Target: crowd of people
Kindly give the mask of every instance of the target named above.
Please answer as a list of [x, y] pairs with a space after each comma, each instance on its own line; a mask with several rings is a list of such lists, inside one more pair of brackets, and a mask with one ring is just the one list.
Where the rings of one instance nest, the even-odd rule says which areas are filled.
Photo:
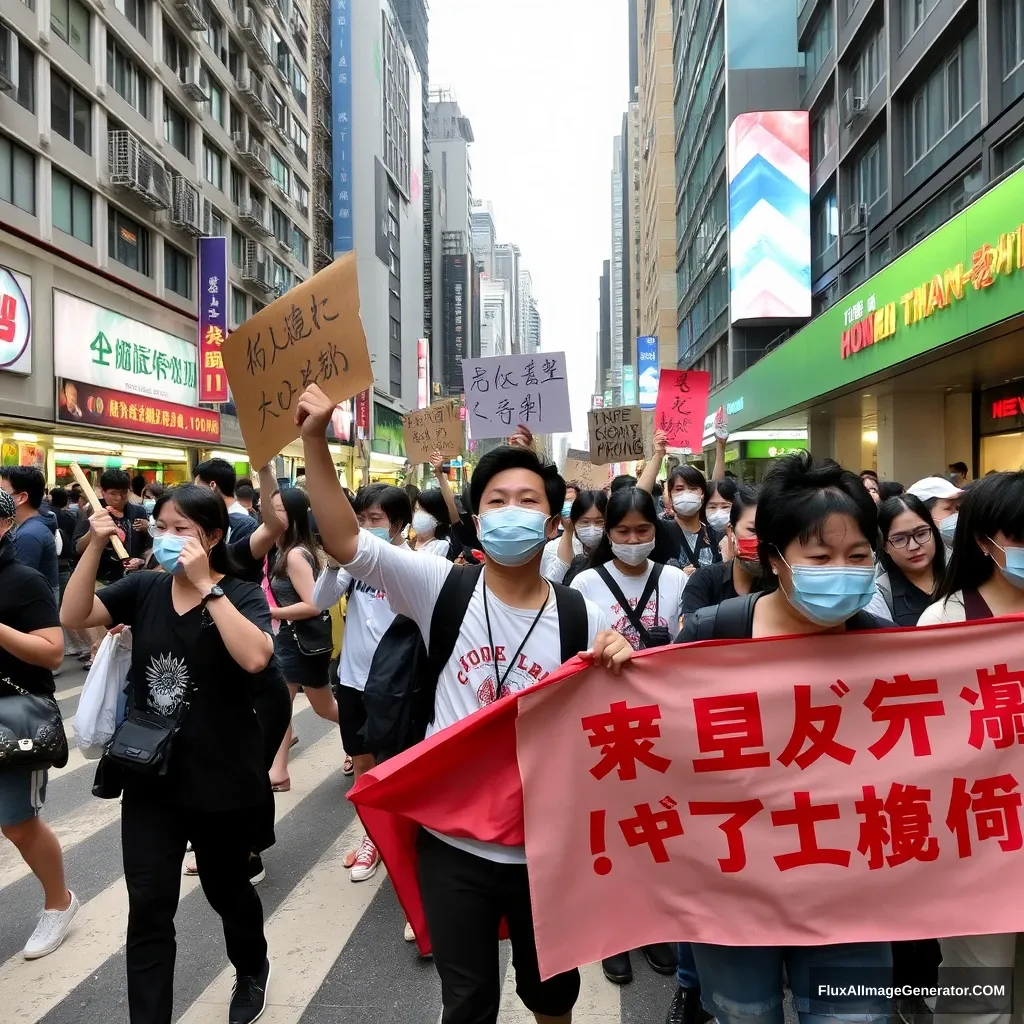
[[[539, 461], [526, 428], [480, 458], [465, 489], [453, 492], [440, 455], [431, 460], [436, 485], [421, 490], [365, 481], [354, 494], [341, 486], [325, 436], [335, 405], [313, 384], [296, 404], [306, 463], [302, 487], [280, 487], [268, 465], [254, 482], [237, 480], [230, 464], [216, 459], [197, 465], [192, 481], [165, 489], [119, 470], [103, 471], [95, 509], [74, 488], [49, 491], [39, 469], [11, 466], [0, 473], [0, 679], [17, 691], [48, 697], [65, 655], [88, 662], [111, 630], [130, 636], [131, 657], [115, 732], [97, 766], [94, 794], [122, 801], [122, 854], [129, 901], [126, 947], [128, 1004], [131, 1024], [169, 1024], [173, 1014], [174, 927], [181, 873], [197, 874], [207, 900], [222, 919], [227, 956], [236, 973], [228, 1024], [251, 1024], [265, 1009], [271, 968], [257, 886], [269, 869], [263, 856], [274, 844], [274, 794], [290, 789], [291, 704], [301, 690], [318, 716], [338, 725], [347, 773], [358, 779], [385, 758], [498, 700], [534, 685], [574, 654], [621, 673], [636, 651], [697, 640], [832, 634], [1024, 614], [1024, 473], [999, 473], [968, 483], [966, 465], [904, 487], [800, 453], [776, 460], [759, 487], [681, 464], [658, 480], [666, 452], [662, 433], [639, 477], [618, 477], [602, 490], [588, 490]], [[966, 966], [1013, 967], [1016, 935], [782, 948], [658, 943], [636, 951], [656, 971], [677, 978], [666, 1024], [779, 1024], [786, 980], [802, 1021], [872, 1022], [896, 1011], [909, 1024], [922, 1024], [936, 1009], [921, 999], [816, 1007], [808, 981], [819, 968], [871, 971], [900, 983], [934, 985], [944, 969]], [[422, 830], [417, 863], [446, 1024], [495, 1024], [500, 998], [498, 924], [507, 922], [519, 997], [541, 1024], [569, 1023], [581, 984], [577, 970], [542, 981], [537, 963], [525, 850]], [[41, 883], [45, 904], [24, 956], [43, 957], [65, 940], [79, 904], [65, 879], [59, 841], [39, 816], [46, 794], [47, 766], [10, 767], [0, 750], [0, 826]], [[371, 879], [382, 861], [370, 836], [363, 836], [344, 860], [352, 883]], [[407, 689], [409, 714], [399, 722], [383, 719], [375, 693]], [[625, 950], [601, 964], [610, 984], [631, 982], [634, 951]], [[980, 1010], [970, 1024], [1005, 1024]]]

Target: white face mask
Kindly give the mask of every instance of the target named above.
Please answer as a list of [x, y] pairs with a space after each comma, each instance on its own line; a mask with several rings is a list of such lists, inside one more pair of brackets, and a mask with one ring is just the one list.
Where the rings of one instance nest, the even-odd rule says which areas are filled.
[[599, 526], [579, 526], [575, 532], [577, 536], [585, 548], [593, 548], [599, 543], [604, 534], [603, 528]]
[[438, 520], [425, 511], [419, 510], [414, 513], [412, 521], [412, 530], [419, 536], [427, 536], [433, 534], [437, 526]]
[[702, 497], [698, 494], [686, 491], [682, 491], [674, 495], [672, 499], [674, 509], [679, 515], [686, 516], [690, 516], [699, 511], [703, 501]]
[[611, 548], [614, 556], [626, 564], [632, 566], [638, 566], [645, 562], [656, 546], [653, 540], [649, 542], [636, 544], [620, 544], [612, 543]]
[[729, 510], [716, 510], [707, 514], [707, 520], [709, 525], [719, 531], [723, 530], [730, 524], [730, 514]]

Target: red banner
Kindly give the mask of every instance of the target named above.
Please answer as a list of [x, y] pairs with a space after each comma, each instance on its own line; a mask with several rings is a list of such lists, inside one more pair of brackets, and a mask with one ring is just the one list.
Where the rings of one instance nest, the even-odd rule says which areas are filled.
[[660, 373], [659, 386], [655, 411], [655, 429], [664, 431], [667, 435], [667, 446], [674, 448], [688, 449], [693, 452], [701, 452], [703, 443], [703, 429], [706, 416], [710, 386], [710, 372], [689, 370], [683, 371], [662, 369]]
[[58, 399], [57, 418], [59, 422], [119, 429], [175, 439], [219, 443], [221, 424], [219, 413], [180, 405], [145, 396], [130, 394], [70, 380], [58, 379]]

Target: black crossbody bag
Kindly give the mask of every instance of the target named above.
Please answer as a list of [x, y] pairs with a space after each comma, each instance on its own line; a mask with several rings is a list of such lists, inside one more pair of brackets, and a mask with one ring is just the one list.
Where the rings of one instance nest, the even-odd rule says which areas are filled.
[[174, 740], [184, 723], [193, 689], [191, 675], [180, 703], [172, 716], [162, 715], [135, 707], [133, 694], [127, 716], [117, 728], [106, 749], [104, 757], [118, 766], [142, 775], [159, 777], [168, 774]]
[[642, 615], [653, 591], [656, 595], [656, 606], [655, 619], [657, 623], [660, 618], [660, 597], [659, 582], [664, 566], [658, 563], [654, 563], [646, 584], [635, 609], [631, 607], [628, 601], [604, 565], [596, 567], [597, 572], [614, 597], [618, 600], [627, 617], [639, 635], [643, 649], [649, 649], [670, 644], [672, 639], [668, 627], [657, 624], [649, 629], [642, 624]]
[[0, 771], [18, 769], [62, 768], [67, 764], [69, 755], [67, 739], [58, 704], [53, 695], [30, 693], [7, 677], [0, 677], [0, 683], [14, 691], [13, 695], [6, 695], [0, 689]]

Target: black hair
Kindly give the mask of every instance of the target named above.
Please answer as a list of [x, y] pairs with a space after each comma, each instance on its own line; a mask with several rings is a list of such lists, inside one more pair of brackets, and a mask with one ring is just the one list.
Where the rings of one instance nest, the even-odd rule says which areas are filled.
[[935, 553], [932, 564], [933, 576], [937, 587], [946, 569], [945, 546], [940, 533], [923, 501], [912, 494], [902, 494], [887, 498], [878, 507], [878, 528], [881, 541], [879, 548], [879, 558], [885, 569], [891, 573], [894, 568], [899, 571], [888, 551], [887, 544], [893, 520], [904, 512], [909, 512], [919, 517], [931, 530]]
[[653, 486], [651, 490], [652, 495], [656, 498], [662, 497], [664, 493], [664, 488], [662, 482], [656, 482]]
[[227, 460], [220, 458], [212, 458], [197, 464], [193, 472], [193, 479], [197, 478], [206, 484], [215, 484], [224, 498], [232, 498], [235, 492], [236, 480], [236, 473], [234, 468]]
[[878, 483], [879, 500], [883, 502], [887, 500], [904, 494], [905, 490], [904, 486], [900, 483], [895, 481], [884, 481]]
[[949, 470], [964, 476], [966, 476], [968, 472], [968, 468], [966, 464], [962, 462], [956, 462], [949, 464]]
[[100, 490], [129, 491], [131, 486], [131, 479], [129, 475], [125, 470], [111, 468], [104, 470], [100, 477], [99, 484]]
[[145, 478], [140, 474], [136, 474], [131, 480], [131, 491], [138, 497], [142, 497], [142, 492], [146, 484]]
[[708, 482], [707, 500], [710, 501], [711, 497], [716, 493], [720, 496], [722, 500], [732, 503], [735, 501], [736, 495], [739, 489], [739, 483], [734, 479], [723, 479], [721, 480], [713, 480]]
[[635, 510], [656, 528], [658, 521], [658, 513], [652, 496], [649, 492], [635, 488], [621, 488], [609, 495], [605, 512], [605, 531], [600, 541], [588, 558], [586, 568], [593, 568], [606, 563], [614, 558], [609, 537], [610, 531], [622, 521], [629, 512]]
[[251, 484], [241, 483], [237, 483], [235, 489], [235, 497], [240, 501], [244, 500], [253, 501], [255, 492]]
[[683, 464], [675, 467], [670, 474], [667, 483], [670, 494], [678, 480], [682, 481], [689, 487], [697, 487], [702, 491], [703, 495], [701, 514], [702, 518], [704, 513], [703, 508], [706, 504], [709, 493], [709, 488], [707, 480], [704, 474], [694, 466], [687, 464]]
[[508, 445], [501, 445], [482, 455], [470, 480], [470, 507], [474, 514], [480, 515], [480, 502], [491, 480], [498, 474], [513, 469], [522, 469], [534, 473], [541, 478], [549, 509], [549, 515], [559, 515], [565, 499], [565, 483], [555, 466], [543, 463], [531, 449]]
[[270, 574], [281, 577], [287, 575], [288, 554], [295, 548], [302, 548], [309, 552], [314, 560], [314, 578], [323, 567], [324, 563], [318, 546], [314, 537], [310, 521], [310, 506], [308, 496], [303, 489], [296, 487], [287, 487], [278, 491], [287, 519], [287, 526], [284, 534], [278, 542], [278, 554]]
[[730, 510], [730, 523], [734, 531], [739, 520], [748, 509], [754, 508], [758, 505], [760, 494], [760, 488], [752, 485], [741, 484], [736, 488], [736, 492], [732, 500], [733, 504]]
[[27, 494], [29, 508], [38, 510], [46, 493], [45, 478], [41, 470], [36, 467], [10, 466], [0, 468], [0, 478], [6, 479], [10, 485], [13, 492]]
[[375, 497], [386, 485], [382, 483], [373, 483], [362, 486], [358, 489], [352, 499], [352, 506], [357, 515], [361, 513], [376, 503]]
[[147, 490], [152, 496], [154, 500], [159, 499], [165, 490], [164, 486], [158, 482], [153, 482], [147, 484], [143, 489], [143, 496]]
[[613, 494], [622, 489], [635, 488], [637, 483], [637, 478], [633, 476], [624, 474], [616, 477], [611, 481], [610, 488], [610, 492]]
[[227, 544], [229, 521], [225, 505], [210, 489], [186, 483], [164, 491], [157, 500], [153, 512], [153, 519], [159, 518], [162, 508], [171, 501], [184, 517], [192, 521], [207, 538], [215, 531], [220, 531], [222, 537], [209, 553], [209, 563], [212, 570], [223, 575], [237, 575], [239, 570]]
[[359, 511], [363, 512], [375, 506], [379, 506], [386, 516], [392, 526], [397, 525], [403, 528], [409, 525], [412, 519], [412, 506], [406, 491], [402, 488], [381, 483], [377, 483], [361, 489], [362, 499]]
[[755, 527], [766, 590], [777, 589], [778, 583], [770, 562], [770, 556], [780, 556], [795, 538], [803, 542], [820, 537], [825, 522], [831, 515], [847, 515], [853, 518], [872, 548], [877, 544], [877, 508], [858, 475], [843, 469], [830, 458], [816, 463], [808, 451], [802, 451], [777, 459], [763, 480], [755, 521]]
[[253, 483], [251, 478], [247, 477], [241, 477], [236, 480], [236, 493], [239, 486], [245, 485], [253, 488]]
[[432, 488], [417, 491], [416, 503], [438, 522], [434, 532], [435, 539], [444, 539], [448, 537], [451, 531], [450, 514], [446, 501], [439, 488]]
[[958, 591], [976, 589], [989, 580], [997, 569], [994, 562], [979, 545], [979, 541], [990, 540], [998, 531], [1014, 541], [1024, 542], [1024, 472], [1016, 471], [987, 475], [967, 490], [960, 505], [956, 531], [948, 565], [937, 598], [944, 599]]
[[579, 494], [585, 489], [582, 484], [582, 483], [577, 480], [569, 480], [565, 482], [566, 490], [573, 489]]
[[420, 494], [420, 490], [415, 484], [408, 483], [403, 487], [409, 497], [410, 505], [414, 510]]
[[50, 503], [53, 508], [66, 508], [69, 502], [69, 496], [67, 490], [59, 485], [50, 490]]
[[570, 513], [570, 519], [575, 525], [587, 512], [596, 507], [603, 517], [606, 513], [608, 502], [608, 497], [603, 490], [580, 490], [573, 502]]
[[70, 500], [74, 502], [78, 501], [83, 492], [79, 484], [75, 483], [69, 488]]
[[877, 484], [878, 480], [878, 474], [873, 470], [865, 469], [860, 472], [859, 476], [860, 478], [869, 477], [873, 479]]

